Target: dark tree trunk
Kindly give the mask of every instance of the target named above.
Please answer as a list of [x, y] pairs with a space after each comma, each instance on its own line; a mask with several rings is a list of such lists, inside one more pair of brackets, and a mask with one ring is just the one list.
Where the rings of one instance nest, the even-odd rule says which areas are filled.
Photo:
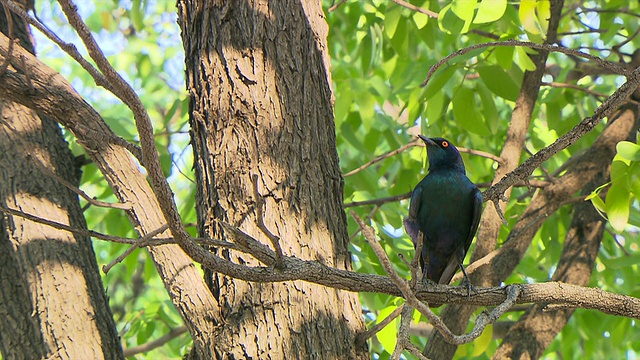
[[[278, 237], [284, 254], [319, 261], [333, 267], [350, 268], [350, 258], [347, 248], [346, 218], [342, 208], [343, 183], [338, 165], [328, 72], [328, 56], [326, 46], [327, 25], [319, 2], [305, 1], [221, 1], [183, 0], [178, 2], [180, 23], [186, 56], [187, 86], [191, 96], [191, 122], [198, 190], [197, 211], [201, 236], [225, 237], [217, 221], [223, 221], [272, 246], [268, 232]], [[215, 274], [209, 274], [212, 292], [220, 304], [222, 321], [215, 331], [215, 354], [217, 358], [318, 358], [369, 358], [365, 349], [355, 347], [354, 336], [364, 327], [357, 295], [304, 282], [270, 283], [250, 283]], [[236, 252], [218, 250], [228, 259], [251, 266], [263, 265], [250, 256]], [[269, 231], [259, 229], [261, 221]]]
[[[15, 216], [3, 214], [0, 218], [0, 332], [0, 350], [4, 359], [114, 359], [123, 358], [122, 349], [102, 284], [90, 239], [65, 232]], [[78, 183], [78, 175], [74, 174], [73, 157], [56, 123], [45, 118], [41, 118], [32, 110], [7, 100], [0, 100], [0, 205], [42, 217], [81, 229], [87, 229], [79, 204], [77, 195], [46, 173], [52, 172], [71, 183]], [[13, 16], [13, 34], [18, 37], [20, 45], [33, 52], [28, 30], [25, 23], [18, 16]], [[0, 30], [8, 35], [7, 18], [0, 5]]]

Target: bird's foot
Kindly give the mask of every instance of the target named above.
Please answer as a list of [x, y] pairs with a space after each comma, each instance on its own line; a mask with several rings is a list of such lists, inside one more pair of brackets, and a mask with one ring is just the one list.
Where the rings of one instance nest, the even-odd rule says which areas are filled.
[[478, 292], [475, 286], [473, 286], [468, 278], [468, 277], [465, 276], [461, 282], [460, 286], [463, 287], [465, 287], [467, 290], [467, 297], [469, 301], [470, 299], [470, 297], [472, 290], [477, 296]]
[[428, 278], [427, 279], [426, 273], [422, 278], [422, 282], [426, 289], [427, 288], [432, 287], [432, 288], [437, 286], [438, 284], [432, 280]]

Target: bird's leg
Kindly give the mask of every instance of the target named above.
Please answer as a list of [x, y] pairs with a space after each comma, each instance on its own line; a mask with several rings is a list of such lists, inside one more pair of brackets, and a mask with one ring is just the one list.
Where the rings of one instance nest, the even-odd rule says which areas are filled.
[[471, 283], [464, 267], [461, 262], [459, 265], [463, 273], [464, 277], [464, 278], [461, 283], [461, 286], [466, 286], [468, 294], [468, 300], [470, 300], [470, 295], [472, 290], [475, 294], [478, 294], [478, 292], [474, 286]]
[[429, 287], [434, 287], [438, 285], [435, 281], [432, 280], [427, 277], [427, 268], [425, 265], [424, 268], [422, 276], [422, 282], [425, 287], [425, 288], [429, 289]]

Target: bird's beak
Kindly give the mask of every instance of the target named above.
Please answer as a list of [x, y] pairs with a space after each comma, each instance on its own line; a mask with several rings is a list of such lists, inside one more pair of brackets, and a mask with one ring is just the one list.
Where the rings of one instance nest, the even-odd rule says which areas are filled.
[[431, 146], [435, 146], [437, 145], [434, 141], [427, 137], [420, 134], [418, 137], [423, 140], [423, 141], [427, 147]]

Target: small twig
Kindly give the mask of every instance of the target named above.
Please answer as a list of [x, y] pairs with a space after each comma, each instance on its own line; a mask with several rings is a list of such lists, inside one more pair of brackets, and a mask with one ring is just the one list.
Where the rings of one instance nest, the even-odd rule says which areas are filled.
[[111, 268], [122, 261], [135, 250], [148, 245], [151, 239], [152, 239], [157, 235], [163, 232], [168, 229], [168, 224], [164, 224], [164, 225], [157, 229], [141, 237], [130, 247], [126, 250], [119, 256], [108, 264], [103, 266], [102, 269], [105, 274], [109, 272]]
[[172, 329], [166, 334], [162, 336], [157, 339], [141, 345], [129, 348], [124, 348], [124, 356], [129, 357], [133, 356], [137, 354], [147, 352], [157, 348], [167, 343], [173, 339], [187, 332], [187, 327], [183, 325], [176, 328]]
[[216, 221], [226, 230], [233, 234], [234, 241], [243, 249], [242, 251], [251, 255], [268, 266], [275, 266], [277, 262], [276, 257], [278, 256], [270, 248], [239, 229], [231, 225], [221, 221]]
[[8, 0], [0, 0], [4, 6], [9, 7], [11, 10], [37, 29], [69, 55], [85, 69], [94, 79], [97, 85], [101, 86], [112, 92], [114, 91], [109, 83], [100, 72], [81, 55], [73, 44], [66, 43], [62, 40], [54, 33], [41, 23], [28, 14], [26, 11], [12, 1]]
[[627, 8], [618, 8], [618, 7], [610, 9], [602, 9], [592, 8], [580, 7], [582, 11], [576, 11], [576, 15], [578, 14], [590, 12], [603, 13], [621, 13], [633, 16], [638, 17], [640, 18], [640, 14], [630, 10]]
[[[108, 235], [91, 230], [74, 228], [68, 225], [60, 223], [20, 211], [5, 207], [0, 205], [0, 211], [11, 215], [20, 217], [28, 220], [72, 233], [81, 236], [91, 237], [99, 240], [132, 245], [136, 243], [139, 239], [135, 239]], [[248, 247], [243, 247], [236, 244], [225, 241], [208, 238], [192, 238], [196, 243], [204, 245], [211, 245], [247, 253], [256, 257], [268, 265], [274, 264], [273, 255], [269, 262], [269, 254], [273, 252], [269, 248], [254, 240], [255, 243]], [[156, 238], [150, 239], [148, 246], [156, 246], [170, 244], [175, 244], [178, 242], [172, 237]], [[263, 246], [258, 251], [259, 244]], [[253, 239], [250, 236], [243, 233], [247, 237]]]
[[411, 342], [410, 341], [410, 327], [413, 310], [414, 309], [406, 304], [402, 306], [401, 318], [400, 325], [398, 330], [397, 337], [396, 346], [390, 358], [394, 360], [399, 360], [402, 353], [408, 346]]
[[623, 244], [620, 243], [617, 237], [617, 236], [610, 228], [606, 227], [605, 226], [605, 231], [607, 231], [612, 237], [614, 241], [621, 250], [622, 250], [626, 257], [631, 255], [626, 249]]
[[346, 3], [347, 0], [341, 0], [337, 3], [336, 3], [329, 8], [328, 11], [330, 13], [336, 10], [337, 10], [338, 7], [345, 3]]
[[411, 192], [406, 193], [394, 196], [369, 200], [362, 201], [356, 202], [346, 203], [342, 206], [345, 208], [358, 206], [373, 205], [381, 205], [386, 203], [399, 201], [405, 199], [411, 198]]
[[[373, 208], [365, 218], [365, 221], [368, 221], [372, 219], [375, 214], [380, 208], [380, 206], [379, 205], [375, 205]], [[350, 242], [356, 236], [360, 233], [361, 229], [359, 226], [358, 228], [349, 238]]]
[[437, 13], [433, 11], [416, 6], [403, 0], [390, 0], [397, 4], [404, 7], [409, 9], [429, 16], [430, 17], [434, 18], [438, 18], [438, 13]]
[[548, 51], [553, 52], [558, 52], [588, 59], [609, 70], [616, 74], [627, 76], [629, 75], [629, 71], [618, 64], [604, 60], [599, 57], [571, 49], [547, 44], [539, 44], [530, 42], [526, 42], [514, 40], [507, 40], [505, 41], [501, 41], [482, 43], [461, 49], [445, 57], [430, 67], [428, 74], [421, 86], [425, 86], [433, 75], [439, 68], [450, 60], [455, 57], [460, 56], [477, 49], [496, 46], [519, 46]]
[[105, 208], [111, 208], [123, 210], [127, 211], [132, 209], [132, 205], [129, 203], [112, 203], [99, 200], [91, 197], [82, 190], [61, 177], [51, 170], [44, 166], [39, 159], [28, 153], [31, 158], [33, 159], [33, 163], [44, 173], [48, 176], [54, 179], [80, 196], [92, 205]]
[[85, 229], [77, 229], [65, 224], [46, 219], [17, 210], [0, 205], [0, 211], [5, 213], [24, 218], [28, 220], [50, 226], [57, 229], [67, 231], [78, 235], [97, 238], [103, 240], [121, 243], [133, 243], [135, 240], [108, 235]]
[[639, 28], [635, 30], [635, 32], [631, 35], [629, 36], [622, 42], [613, 46], [612, 48], [615, 52], [619, 52], [619, 49], [625, 45], [633, 40], [640, 32], [640, 28]]
[[[497, 201], [492, 201], [493, 205], [494, 203], [495, 210], [498, 215], [502, 221], [503, 225], [506, 226], [508, 225], [508, 222], [505, 217], [504, 214]], [[505, 202], [508, 202], [508, 199], [505, 200], [504, 196], [501, 200]]]
[[394, 311], [381, 321], [373, 326], [369, 329], [365, 331], [358, 334], [355, 341], [358, 344], [363, 344], [370, 338], [380, 331], [388, 325], [400, 315], [403, 309], [403, 306], [398, 306]]
[[258, 175], [254, 173], [253, 177], [254, 195], [256, 203], [256, 220], [258, 228], [268, 237], [274, 248], [276, 256], [276, 267], [281, 269], [283, 262], [283, 253], [282, 249], [280, 245], [280, 238], [272, 233], [266, 226], [264, 222], [264, 214], [263, 209], [265, 206], [265, 202], [263, 198], [260, 194], [258, 190]]
[[418, 348], [412, 343], [408, 343], [410, 344], [407, 344], [406, 350], [410, 352], [411, 354], [415, 356], [420, 360], [430, 360], [424, 355], [423, 355], [419, 348]]
[[537, 167], [552, 156], [576, 142], [583, 136], [595, 128], [603, 118], [608, 116], [620, 106], [637, 88], [640, 83], [640, 68], [636, 68], [633, 72], [627, 74], [629, 79], [621, 86], [596, 109], [593, 115], [584, 119], [578, 124], [551, 144], [539, 151], [529, 158], [491, 187], [482, 193], [484, 199], [496, 201], [504, 196], [504, 192], [517, 181], [527, 178]]
[[415, 294], [410, 288], [408, 283], [397, 274], [383, 248], [377, 240], [375, 233], [371, 227], [366, 225], [358, 216], [355, 212], [351, 211], [351, 214], [359, 225], [363, 228], [363, 234], [372, 247], [379, 259], [381, 264], [393, 282], [400, 290], [408, 305], [420, 311], [442, 335], [445, 340], [452, 344], [462, 344], [471, 342], [482, 334], [486, 326], [494, 322], [505, 312], [515, 304], [520, 292], [520, 287], [517, 285], [511, 285], [504, 288], [507, 294], [505, 301], [499, 305], [490, 313], [483, 312], [478, 316], [473, 330], [467, 334], [461, 335], [455, 335], [451, 331], [444, 323], [442, 319], [435, 315], [426, 304], [418, 300]]
[[384, 154], [380, 155], [376, 157], [370, 161], [347, 173], [342, 176], [346, 177], [353, 175], [367, 168], [372, 165], [385, 159], [400, 153], [406, 150], [415, 146], [418, 146], [421, 142], [420, 138], [415, 138], [415, 139], [397, 149], [388, 152]]
[[462, 147], [458, 147], [459, 152], [466, 153], [486, 158], [490, 159], [498, 163], [499, 164], [503, 164], [503, 159], [498, 156], [495, 155], [487, 152]]
[[565, 83], [555, 82], [541, 82], [542, 87], [543, 86], [548, 86], [558, 88], [569, 88], [577, 90], [582, 91], [589, 94], [599, 98], [606, 98], [608, 95], [594, 91], [578, 85]]
[[[374, 205], [380, 206], [387, 203], [394, 202], [410, 198], [412, 193], [408, 192], [403, 194], [387, 197], [369, 200], [355, 202], [345, 203], [343, 206], [344, 208], [361, 206]], [[550, 184], [548, 183], [550, 182], [544, 181], [529, 180], [531, 187], [536, 188], [543, 188]], [[493, 185], [490, 183], [478, 183], [475, 185], [479, 188], [488, 188]], [[516, 182], [511, 186], [523, 187], [527, 185], [521, 180]], [[484, 203], [490, 199], [484, 198], [483, 199]]]
[[[343, 175], [345, 177], [351, 176], [385, 159], [398, 154], [408, 149], [413, 147], [418, 146], [424, 147], [425, 146], [419, 138], [413, 140], [397, 149], [388, 152], [383, 154], [376, 157], [370, 161], [348, 172]], [[502, 159], [492, 154], [482, 151], [470, 149], [462, 147], [458, 147], [458, 150], [461, 152], [483, 157], [488, 158], [500, 164], [502, 163]]]

